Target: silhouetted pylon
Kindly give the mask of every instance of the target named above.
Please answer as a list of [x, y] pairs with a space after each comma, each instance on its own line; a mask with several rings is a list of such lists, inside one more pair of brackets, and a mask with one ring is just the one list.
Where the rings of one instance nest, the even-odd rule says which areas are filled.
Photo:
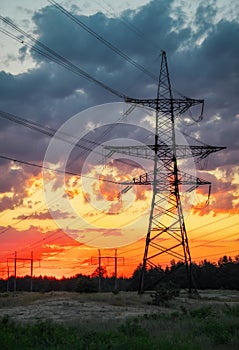
[[163, 50], [162, 55], [157, 93], [157, 97], [153, 99], [141, 99], [125, 98], [126, 103], [136, 104], [150, 108], [155, 111], [155, 137], [154, 144], [142, 146], [105, 146], [105, 149], [109, 150], [111, 155], [114, 152], [154, 160], [153, 171], [144, 174], [130, 182], [122, 182], [127, 187], [123, 190], [123, 194], [134, 185], [152, 185], [152, 200], [150, 209], [148, 230], [146, 236], [145, 246], [139, 288], [139, 293], [144, 292], [144, 277], [147, 266], [158, 267], [157, 260], [160, 255], [165, 254], [184, 262], [187, 270], [188, 284], [189, 294], [192, 290], [191, 258], [182, 205], [180, 189], [183, 185], [187, 186], [187, 193], [202, 185], [208, 185], [210, 194], [210, 182], [204, 180], [187, 173], [179, 170], [178, 161], [182, 159], [195, 158], [195, 162], [204, 159], [211, 153], [224, 149], [226, 147], [217, 147], [205, 145], [185, 145], [177, 144], [176, 137], [175, 118], [180, 116], [193, 106], [199, 105], [200, 109], [198, 121], [202, 119], [204, 104], [204, 100], [193, 99], [183, 96], [179, 98], [174, 98], [172, 91], [168, 68], [166, 53]]

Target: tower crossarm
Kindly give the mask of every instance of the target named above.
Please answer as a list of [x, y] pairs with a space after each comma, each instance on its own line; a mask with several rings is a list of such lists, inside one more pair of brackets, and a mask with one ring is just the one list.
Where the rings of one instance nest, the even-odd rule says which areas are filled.
[[[221, 147], [205, 145], [176, 145], [177, 159], [182, 159], [195, 158], [195, 161], [199, 161], [202, 159], [204, 159], [211, 154], [222, 150], [227, 147]], [[110, 152], [106, 155], [106, 159], [110, 157], [115, 153], [147, 159], [154, 159], [155, 155], [155, 145], [137, 145], [133, 146], [104, 146], [104, 149]], [[157, 155], [160, 160], [168, 159], [172, 159], [173, 150], [172, 146], [162, 143], [157, 145]]]
[[192, 157], [196, 158], [197, 157], [200, 159], [204, 159], [212, 153], [213, 153], [226, 149], [226, 147], [222, 147], [206, 145], [202, 145], [200, 146], [190, 146], [190, 149], [192, 153]]
[[[178, 177], [178, 186], [187, 186], [187, 187], [184, 192], [190, 192], [199, 187], [199, 186], [208, 185], [209, 187], [209, 192], [211, 192], [211, 182], [187, 173], [185, 172], [178, 171], [179, 176]], [[153, 175], [153, 171], [147, 173], [145, 173], [129, 181], [120, 182], [120, 186], [121, 185], [125, 186], [123, 190], [120, 193], [121, 195], [129, 191], [134, 185], [139, 185], [137, 186], [143, 185], [147, 186], [149, 185], [153, 186], [153, 182], [154, 180]], [[164, 172], [161, 177], [160, 175], [157, 180], [157, 185], [159, 189], [163, 192], [168, 191], [166, 192], [170, 192], [170, 188], [174, 185], [173, 178], [172, 176], [172, 180], [168, 180], [165, 176]], [[169, 187], [167, 187], [168, 182], [171, 186]]]
[[[114, 153], [122, 154], [130, 156], [142, 158], [147, 159], [154, 159], [154, 152], [152, 151], [154, 146], [152, 145], [146, 146], [148, 145], [139, 145], [135, 146], [104, 146], [104, 149], [109, 152], [106, 156], [106, 158], [110, 158], [113, 154]], [[163, 153], [167, 154], [168, 150], [164, 149]], [[166, 147], [167, 149], [169, 148], [167, 147]]]
[[[210, 182], [199, 177], [196, 177], [188, 173], [179, 171], [178, 173], [179, 175], [179, 185], [184, 186], [190, 186], [184, 191], [189, 192], [190, 192], [199, 187], [199, 186], [208, 185], [210, 189], [211, 188], [211, 182]], [[209, 191], [210, 192], [212, 190], [209, 190]]]
[[[146, 99], [138, 99], [127, 97], [125, 97], [125, 102], [128, 103], [137, 104], [139, 105], [148, 107], [166, 114], [171, 110], [172, 106], [173, 106], [174, 113], [179, 115], [184, 113], [190, 108], [196, 105], [200, 104], [202, 105], [201, 110], [201, 115], [203, 114], [204, 102], [204, 100], [200, 99], [194, 99], [186, 97], [179, 99], [164, 98]], [[169, 116], [170, 118], [170, 113]]]

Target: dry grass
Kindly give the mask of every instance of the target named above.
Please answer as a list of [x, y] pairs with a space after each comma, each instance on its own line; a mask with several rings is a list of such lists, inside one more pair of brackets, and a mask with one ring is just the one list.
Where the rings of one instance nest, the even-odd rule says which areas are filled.
[[108, 320], [116, 319], [121, 320], [147, 314], [170, 314], [174, 312], [189, 312], [194, 309], [202, 307], [211, 306], [218, 309], [226, 304], [229, 305], [239, 305], [239, 291], [220, 291], [200, 291], [200, 298], [188, 298], [187, 293], [182, 291], [179, 297], [171, 301], [168, 308], [156, 307], [150, 304], [151, 300], [150, 293], [139, 295], [135, 292], [121, 292], [117, 294], [109, 293], [95, 293], [85, 294], [66, 292], [57, 292], [41, 293], [35, 292], [31, 293], [25, 292], [13, 294], [0, 294], [0, 314], [9, 316], [13, 320], [24, 322], [33, 322], [39, 320], [50, 320], [58, 322], [83, 321], [88, 321], [97, 319]]
[[70, 349], [85, 350], [111, 349], [140, 350], [156, 349], [169, 350], [237, 350], [239, 339], [238, 321], [239, 317], [239, 292], [229, 291], [202, 291], [199, 299], [188, 298], [187, 294], [182, 292], [180, 296], [171, 302], [168, 308], [159, 307], [147, 304], [151, 299], [149, 293], [139, 296], [132, 292], [122, 292], [118, 294], [106, 293], [84, 294], [62, 292], [42, 293], [18, 293], [14, 295], [0, 295], [0, 308], [1, 318], [0, 327], [1, 349], [17, 349], [32, 350], [52, 349], [66, 350]]

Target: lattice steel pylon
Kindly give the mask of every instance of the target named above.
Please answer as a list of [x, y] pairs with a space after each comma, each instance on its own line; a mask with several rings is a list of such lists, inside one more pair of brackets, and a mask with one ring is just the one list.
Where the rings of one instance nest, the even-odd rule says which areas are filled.
[[190, 294], [192, 290], [192, 281], [191, 258], [187, 233], [185, 223], [180, 192], [180, 188], [184, 185], [188, 186], [186, 191], [191, 191], [201, 185], [208, 185], [210, 189], [210, 182], [186, 173], [179, 170], [178, 163], [179, 159], [186, 159], [192, 157], [197, 161], [206, 158], [209, 154], [225, 148], [205, 145], [190, 146], [177, 144], [176, 137], [175, 119], [193, 106], [199, 105], [200, 109], [200, 113], [199, 120], [202, 119], [204, 100], [192, 99], [184, 96], [176, 99], [173, 96], [169, 74], [166, 54], [163, 50], [162, 55], [157, 94], [156, 99], [140, 99], [126, 98], [125, 102], [139, 105], [151, 108], [155, 111], [155, 138], [154, 145], [121, 147], [105, 146], [112, 156], [113, 152], [150, 159], [154, 161], [153, 171], [144, 174], [130, 182], [122, 183], [127, 187], [122, 191], [125, 192], [135, 185], [152, 185], [152, 200], [150, 209], [148, 230], [146, 236], [145, 246], [138, 293], [144, 292], [144, 277], [147, 265], [158, 267], [157, 262], [157, 257], [165, 253], [184, 262], [186, 266], [188, 280], [188, 289]]

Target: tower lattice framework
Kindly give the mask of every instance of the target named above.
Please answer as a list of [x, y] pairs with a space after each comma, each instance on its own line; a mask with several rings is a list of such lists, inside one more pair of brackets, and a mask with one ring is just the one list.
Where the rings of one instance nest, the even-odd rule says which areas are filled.
[[224, 148], [205, 145], [193, 146], [177, 144], [176, 136], [175, 119], [179, 117], [189, 109], [194, 106], [199, 105], [200, 109], [200, 120], [202, 117], [204, 104], [204, 100], [192, 99], [187, 97], [175, 98], [173, 96], [169, 74], [166, 54], [163, 50], [161, 62], [157, 94], [156, 99], [140, 99], [126, 98], [125, 102], [137, 105], [148, 107], [155, 111], [155, 137], [154, 144], [143, 146], [127, 146], [121, 147], [115, 146], [105, 146], [105, 149], [109, 151], [111, 155], [115, 152], [117, 153], [153, 160], [153, 171], [144, 174], [136, 178], [132, 181], [123, 183], [126, 187], [122, 192], [124, 193], [135, 185], [152, 185], [152, 199], [149, 217], [149, 221], [145, 244], [139, 287], [139, 293], [144, 292], [144, 277], [147, 266], [158, 267], [157, 258], [164, 253], [185, 263], [187, 273], [189, 294], [191, 293], [192, 285], [191, 257], [181, 198], [181, 187], [186, 185], [188, 193], [193, 190], [202, 185], [206, 185], [210, 187], [210, 182], [204, 180], [179, 170], [179, 161], [183, 159], [194, 158], [196, 162], [205, 158], [211, 153], [218, 151]]

